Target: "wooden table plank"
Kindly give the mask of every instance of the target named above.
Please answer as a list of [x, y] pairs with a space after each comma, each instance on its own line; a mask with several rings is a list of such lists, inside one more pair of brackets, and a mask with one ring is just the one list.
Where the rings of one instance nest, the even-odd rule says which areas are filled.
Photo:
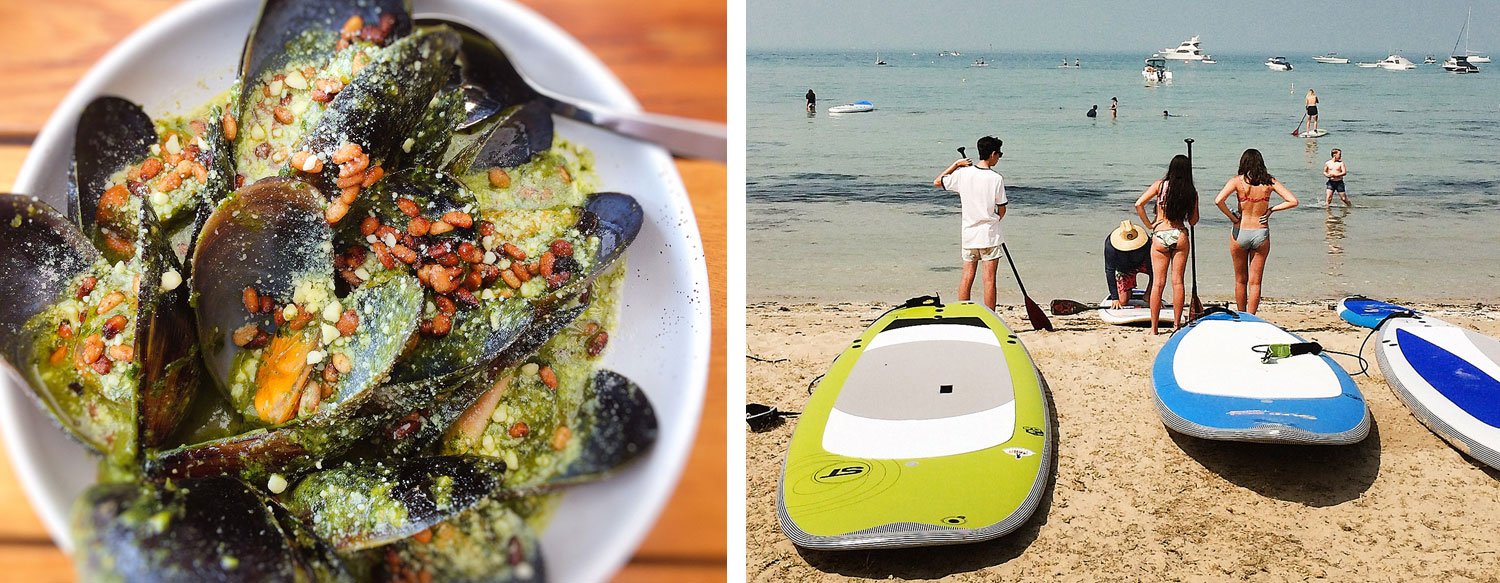
[[[725, 372], [726, 167], [720, 164], [681, 160], [676, 163], [687, 187], [704, 242], [709, 271], [713, 324], [709, 387], [699, 432], [685, 473], [665, 512], [630, 564], [616, 578], [620, 581], [723, 581], [726, 557]], [[621, 78], [647, 110], [719, 121], [727, 119], [725, 5], [687, 0], [656, 0], [646, 3], [598, 3], [592, 0], [524, 1], [529, 6], [579, 39]], [[62, 97], [91, 65], [120, 39], [176, 2], [167, 0], [54, 0], [43, 3], [0, 2], [0, 22], [6, 23], [0, 38], [0, 191], [9, 191], [31, 140]], [[28, 581], [71, 581], [71, 569], [27, 504], [9, 464], [0, 451], [0, 511], [9, 518], [0, 525], [0, 556], [9, 574]]]

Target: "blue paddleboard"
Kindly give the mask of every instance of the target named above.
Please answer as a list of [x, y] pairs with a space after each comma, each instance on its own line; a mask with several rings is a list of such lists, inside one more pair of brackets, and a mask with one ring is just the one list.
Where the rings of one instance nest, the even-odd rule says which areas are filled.
[[1345, 321], [1356, 326], [1374, 329], [1388, 316], [1399, 313], [1415, 313], [1411, 308], [1358, 296], [1352, 296], [1341, 299], [1338, 304], [1338, 314]]
[[1151, 372], [1156, 406], [1165, 426], [1177, 432], [1204, 439], [1274, 443], [1339, 445], [1356, 443], [1368, 436], [1370, 417], [1364, 398], [1350, 376], [1326, 354], [1302, 354], [1265, 362], [1256, 348], [1264, 345], [1302, 343], [1304, 339], [1249, 313], [1216, 311], [1199, 319], [1175, 333], [1158, 354]]

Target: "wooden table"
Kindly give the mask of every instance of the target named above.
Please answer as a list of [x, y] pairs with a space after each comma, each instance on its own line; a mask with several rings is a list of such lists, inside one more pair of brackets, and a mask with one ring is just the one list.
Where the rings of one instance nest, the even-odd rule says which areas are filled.
[[[616, 581], [714, 581], [726, 578], [725, 353], [726, 166], [715, 163], [680, 160], [676, 164], [691, 196], [707, 255], [713, 316], [713, 348], [707, 396], [699, 432], [687, 469], [660, 521]], [[587, 0], [523, 0], [527, 4], [578, 38], [623, 80], [648, 111], [726, 121], [726, 9], [723, 3], [682, 0], [655, 0], [645, 3], [612, 3]], [[91, 65], [123, 37], [176, 2], [168, 0], [49, 0], [45, 2], [0, 2], [0, 191], [10, 190], [32, 140], [56, 104]], [[52, 542], [26, 500], [4, 454], [0, 448], [0, 548], [6, 579], [37, 582], [74, 580], [69, 562]]]

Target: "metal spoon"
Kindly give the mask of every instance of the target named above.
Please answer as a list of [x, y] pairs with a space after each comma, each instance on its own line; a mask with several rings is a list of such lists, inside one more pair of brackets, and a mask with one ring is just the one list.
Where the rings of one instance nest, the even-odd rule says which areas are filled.
[[552, 112], [565, 117], [611, 130], [622, 135], [660, 145], [679, 156], [709, 159], [723, 162], [727, 160], [727, 130], [724, 124], [666, 115], [626, 111], [573, 97], [561, 95], [540, 87], [516, 67], [496, 42], [469, 26], [443, 18], [426, 18], [416, 21], [418, 26], [447, 25], [462, 36], [461, 60], [464, 82], [466, 118], [457, 128], [467, 128], [510, 106], [534, 99], [543, 102]]

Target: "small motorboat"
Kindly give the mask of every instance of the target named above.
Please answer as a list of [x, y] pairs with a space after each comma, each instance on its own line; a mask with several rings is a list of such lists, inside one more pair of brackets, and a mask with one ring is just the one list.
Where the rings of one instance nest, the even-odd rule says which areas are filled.
[[1362, 68], [1376, 68], [1380, 66], [1380, 62], [1358, 62], [1355, 66]]
[[834, 106], [827, 109], [828, 113], [835, 114], [869, 112], [874, 110], [873, 104], [869, 101], [863, 100], [849, 104]]
[[1172, 72], [1168, 70], [1166, 60], [1162, 57], [1158, 55], [1154, 55], [1153, 57], [1146, 59], [1142, 74], [1148, 84], [1159, 83], [1168, 83], [1173, 79]]
[[976, 67], [985, 67], [989, 66], [982, 56], [971, 63], [971, 66]]
[[1438, 63], [1434, 56], [1429, 55], [1424, 58], [1423, 64], [1431, 64]]
[[1330, 52], [1324, 55], [1312, 57], [1315, 62], [1326, 64], [1347, 64], [1351, 62], [1347, 57], [1340, 57], [1335, 53]]
[[1209, 55], [1205, 55], [1204, 59], [1201, 62], [1205, 64], [1215, 64], [1218, 62]]
[[1378, 62], [1378, 66], [1388, 70], [1408, 70], [1415, 69], [1416, 64], [1400, 55], [1393, 54]]
[[1293, 69], [1293, 66], [1289, 63], [1285, 57], [1279, 56], [1275, 56], [1267, 59], [1265, 65], [1272, 70], [1281, 71], [1289, 71]]
[[1467, 60], [1471, 63], [1488, 63], [1492, 62], [1490, 57], [1481, 53], [1473, 51], [1467, 51]]

